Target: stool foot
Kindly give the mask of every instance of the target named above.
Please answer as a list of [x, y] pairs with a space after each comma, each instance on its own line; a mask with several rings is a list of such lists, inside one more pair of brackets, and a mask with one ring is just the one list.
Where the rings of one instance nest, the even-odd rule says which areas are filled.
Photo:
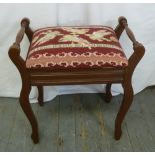
[[121, 128], [117, 128], [116, 126], [115, 132], [115, 136], [114, 134], [115, 140], [120, 140], [122, 133], [122, 132]]
[[33, 141], [35, 144], [39, 142], [38, 130], [38, 126], [37, 121], [31, 107], [29, 100], [29, 95], [31, 88], [30, 83], [29, 85], [28, 79], [26, 82], [25, 80], [25, 84], [23, 81], [22, 86], [22, 88], [20, 96], [20, 103], [21, 107], [29, 121], [31, 125], [32, 130], [32, 134], [31, 137], [33, 140]]
[[118, 113], [115, 121], [115, 139], [118, 140], [120, 139], [122, 132], [122, 128], [121, 130], [122, 123], [132, 103], [133, 99], [133, 89], [131, 83], [131, 81], [127, 81], [126, 84], [123, 85], [124, 91], [123, 99]]
[[39, 138], [38, 134], [33, 134], [32, 132], [31, 136], [31, 140], [32, 139], [34, 144], [38, 144], [39, 142]]

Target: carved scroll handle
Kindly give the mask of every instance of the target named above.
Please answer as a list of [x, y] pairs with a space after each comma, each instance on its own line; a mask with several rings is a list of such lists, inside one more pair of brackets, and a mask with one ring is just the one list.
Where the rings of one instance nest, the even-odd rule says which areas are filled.
[[134, 35], [132, 31], [128, 26], [127, 19], [125, 17], [121, 16], [121, 18], [120, 16], [118, 20], [119, 22], [119, 23], [125, 30], [128, 36], [133, 43], [133, 45], [134, 45], [138, 43], [136, 40]]
[[13, 45], [20, 47], [20, 44], [24, 36], [25, 30], [29, 25], [30, 22], [28, 18], [24, 18], [21, 22], [21, 28], [18, 33], [16, 37], [15, 43]]

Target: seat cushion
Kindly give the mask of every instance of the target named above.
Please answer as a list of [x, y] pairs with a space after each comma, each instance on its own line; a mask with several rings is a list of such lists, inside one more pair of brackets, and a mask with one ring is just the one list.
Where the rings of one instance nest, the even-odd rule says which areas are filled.
[[56, 69], [65, 69], [94, 68], [117, 67], [125, 68], [128, 64], [128, 61], [123, 51], [114, 31], [112, 28], [104, 26], [90, 26], [86, 27], [50, 27], [39, 29], [35, 31], [30, 45], [29, 50], [26, 61], [26, 67], [31, 69], [38, 68], [42, 69], [47, 68], [51, 70]]

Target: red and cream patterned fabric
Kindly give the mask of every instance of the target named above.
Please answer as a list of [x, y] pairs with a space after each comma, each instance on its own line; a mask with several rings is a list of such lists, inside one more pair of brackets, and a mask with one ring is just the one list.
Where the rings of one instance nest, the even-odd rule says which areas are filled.
[[122, 49], [114, 31], [112, 28], [104, 26], [91, 26], [87, 27], [53, 27], [43, 28], [38, 30], [34, 32], [33, 38], [30, 46], [26, 62], [26, 68], [48, 68], [53, 69], [84, 68], [94, 68], [117, 67], [125, 67], [128, 65], [128, 61]]

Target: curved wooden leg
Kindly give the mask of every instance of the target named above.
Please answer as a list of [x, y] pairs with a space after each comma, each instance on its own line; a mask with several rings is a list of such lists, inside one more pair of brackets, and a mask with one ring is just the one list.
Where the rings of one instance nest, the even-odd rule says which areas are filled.
[[40, 106], [43, 106], [43, 86], [37, 86], [38, 90], [38, 102]]
[[133, 99], [133, 89], [131, 84], [132, 83], [128, 81], [126, 85], [125, 83], [123, 86], [124, 90], [124, 94], [122, 103], [120, 107], [120, 109], [117, 115], [115, 123], [115, 139], [118, 140], [120, 139], [122, 132], [121, 126], [126, 114], [130, 107], [132, 103]]
[[122, 103], [120, 107], [120, 109], [117, 115], [115, 123], [115, 139], [118, 140], [120, 139], [122, 133], [121, 126], [125, 116], [132, 103], [133, 99], [133, 90], [131, 82], [133, 72], [134, 72], [136, 66], [143, 56], [145, 52], [145, 49], [143, 45], [137, 42], [135, 42], [133, 46], [134, 50], [134, 53], [130, 56], [129, 61], [128, 67], [125, 70], [125, 75], [123, 85], [122, 83], [124, 90], [124, 94]]
[[110, 102], [112, 97], [111, 90], [111, 85], [113, 84], [109, 83], [106, 85], [106, 92], [105, 96], [105, 100], [108, 104]]
[[39, 142], [38, 127], [38, 125], [35, 117], [30, 105], [29, 100], [29, 95], [31, 88], [31, 87], [28, 83], [24, 82], [26, 83], [23, 83], [21, 92], [20, 97], [20, 104], [22, 108], [30, 123], [32, 128], [32, 132], [31, 137], [33, 141], [35, 144]]

